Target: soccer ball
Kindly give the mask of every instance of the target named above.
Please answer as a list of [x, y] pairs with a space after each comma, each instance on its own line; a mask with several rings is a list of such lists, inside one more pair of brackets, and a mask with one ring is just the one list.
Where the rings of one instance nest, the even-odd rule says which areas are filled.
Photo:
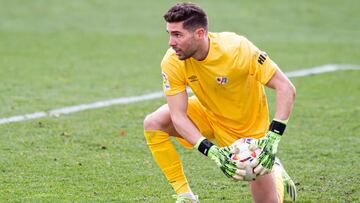
[[230, 154], [230, 158], [235, 161], [245, 163], [245, 167], [246, 173], [244, 180], [249, 181], [255, 180], [256, 176], [256, 174], [254, 174], [253, 169], [250, 165], [250, 164], [254, 159], [260, 155], [261, 151], [261, 149], [256, 149], [255, 151], [251, 151], [248, 149], [251, 142], [255, 140], [257, 140], [253, 138], [243, 138], [234, 142], [231, 146], [235, 148], [237, 148], [237, 153], [234, 153]]

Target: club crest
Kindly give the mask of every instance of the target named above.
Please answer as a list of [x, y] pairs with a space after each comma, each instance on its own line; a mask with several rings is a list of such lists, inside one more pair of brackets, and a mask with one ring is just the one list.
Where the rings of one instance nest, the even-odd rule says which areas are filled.
[[227, 84], [228, 82], [228, 78], [226, 77], [216, 77], [216, 80], [218, 84], [223, 85]]

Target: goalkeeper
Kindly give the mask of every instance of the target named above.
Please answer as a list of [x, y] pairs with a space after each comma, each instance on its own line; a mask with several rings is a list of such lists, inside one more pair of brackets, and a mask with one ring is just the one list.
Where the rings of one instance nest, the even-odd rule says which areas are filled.
[[[182, 145], [189, 148], [195, 148], [215, 162], [215, 163], [227, 177], [236, 180], [243, 180], [245, 173], [244, 166], [231, 161], [228, 156], [232, 149], [228, 147], [235, 141], [248, 136], [259, 140], [252, 144], [251, 148], [260, 148], [262, 151], [257, 160], [253, 162], [254, 172], [259, 175], [256, 180], [249, 182], [254, 202], [283, 202], [285, 186], [291, 198], [295, 200], [295, 186], [279, 162], [275, 157], [279, 143], [286, 126], [295, 98], [295, 88], [274, 62], [247, 39], [234, 33], [226, 32], [216, 33], [208, 32], [208, 23], [206, 14], [198, 5], [190, 3], [180, 3], [173, 6], [164, 16], [166, 23], [166, 29], [169, 34], [169, 47], [161, 63], [163, 82], [163, 89], [168, 102], [146, 117], [144, 121], [144, 132], [147, 143], [156, 162], [176, 193], [177, 202], [199, 202], [198, 198], [192, 191], [184, 174], [181, 161], [179, 156], [170, 140], [170, 136], [175, 136]], [[265, 86], [275, 90], [276, 94], [276, 108], [275, 117], [270, 123], [267, 101], [264, 91]], [[187, 85], [192, 89], [194, 96], [188, 97], [186, 90]]]

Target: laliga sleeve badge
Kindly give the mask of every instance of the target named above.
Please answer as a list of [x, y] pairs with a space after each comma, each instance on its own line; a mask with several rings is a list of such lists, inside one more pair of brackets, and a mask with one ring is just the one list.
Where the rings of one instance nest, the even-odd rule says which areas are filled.
[[171, 86], [170, 88], [170, 84], [167, 76], [165, 72], [162, 72], [163, 84], [163, 88], [166, 90], [170, 90]]

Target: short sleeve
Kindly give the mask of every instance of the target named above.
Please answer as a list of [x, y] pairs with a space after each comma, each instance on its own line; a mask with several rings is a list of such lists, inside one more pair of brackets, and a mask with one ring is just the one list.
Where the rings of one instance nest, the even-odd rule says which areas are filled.
[[171, 51], [168, 51], [166, 55], [164, 57], [161, 63], [162, 74], [163, 84], [163, 90], [165, 94], [169, 96], [177, 94], [186, 90], [186, 81], [184, 73], [183, 69], [182, 71], [183, 66], [183, 62], [179, 61], [175, 57], [171, 55]]
[[249, 50], [247, 50], [249, 54], [250, 60], [249, 75], [254, 76], [256, 80], [265, 85], [273, 76], [278, 68], [277, 64], [270, 59], [268, 55], [264, 52], [260, 50], [252, 43], [248, 40], [246, 38], [244, 46], [244, 48]]

